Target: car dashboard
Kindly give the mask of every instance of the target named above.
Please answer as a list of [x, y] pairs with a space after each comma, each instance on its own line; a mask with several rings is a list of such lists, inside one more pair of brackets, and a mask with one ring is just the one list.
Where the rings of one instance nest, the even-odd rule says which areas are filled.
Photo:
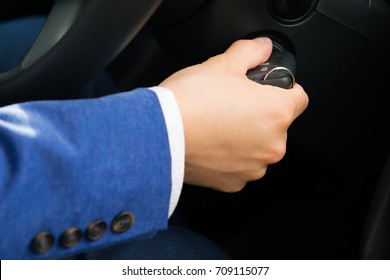
[[[390, 55], [390, 1], [382, 0], [292, 0], [191, 0], [187, 1], [165, 0], [150, 19], [134, 38], [106, 68], [122, 92], [138, 87], [158, 85], [163, 79], [181, 68], [202, 62], [210, 57], [223, 52], [230, 44], [239, 39], [268, 36], [280, 47], [294, 54], [296, 61], [296, 81], [304, 87], [310, 98], [309, 108], [293, 123], [288, 132], [287, 152], [283, 160], [269, 167], [265, 178], [249, 183], [240, 193], [226, 194], [185, 184], [177, 209], [168, 223], [186, 227], [209, 237], [237, 259], [375, 259], [390, 258], [390, 252], [389, 191], [390, 166], [385, 164], [389, 153], [390, 97], [388, 88]], [[51, 1], [25, 4], [15, 0], [8, 10], [0, 13], [2, 20], [36, 14], [45, 14], [50, 11]]]

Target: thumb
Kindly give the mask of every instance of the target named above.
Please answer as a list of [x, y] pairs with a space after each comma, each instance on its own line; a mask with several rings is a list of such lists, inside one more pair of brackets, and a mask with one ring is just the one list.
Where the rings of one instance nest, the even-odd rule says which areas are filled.
[[249, 40], [239, 40], [235, 42], [227, 49], [223, 55], [226, 56], [226, 59], [234, 71], [240, 74], [245, 74], [250, 69], [255, 67], [264, 62], [268, 59], [271, 54], [273, 46], [272, 47], [272, 42], [269, 38], [265, 37], [260, 37], [255, 39]]

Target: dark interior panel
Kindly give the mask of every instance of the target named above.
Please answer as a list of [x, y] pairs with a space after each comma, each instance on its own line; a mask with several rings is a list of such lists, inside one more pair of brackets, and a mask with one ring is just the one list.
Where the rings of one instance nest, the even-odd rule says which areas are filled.
[[[297, 61], [297, 81], [304, 86], [310, 97], [310, 107], [290, 128], [287, 156], [279, 163], [271, 167], [264, 179], [252, 183], [240, 193], [233, 195], [216, 193], [188, 186], [184, 190], [177, 215], [172, 219], [173, 223], [182, 223], [213, 238], [238, 258], [279, 258], [283, 259], [330, 258], [359, 258], [359, 245], [363, 226], [372, 195], [376, 188], [379, 176], [389, 150], [389, 137], [383, 128], [389, 118], [390, 97], [383, 92], [383, 83], [387, 80], [389, 56], [385, 55], [388, 47], [386, 29], [373, 33], [375, 38], [367, 36], [366, 30], [372, 30], [378, 22], [376, 15], [369, 10], [361, 10], [356, 16], [364, 15], [365, 30], [332, 17], [324, 12], [327, 3], [319, 1], [319, 6], [308, 15], [293, 22], [280, 21], [270, 12], [269, 1], [231, 1], [213, 0], [203, 6], [196, 15], [178, 25], [167, 28], [156, 25], [150, 26], [150, 31], [165, 54], [179, 65], [184, 66], [200, 62], [221, 52], [237, 39], [265, 35], [273, 37], [295, 54]], [[350, 10], [344, 7], [343, 12]]]
[[[306, 89], [310, 99], [310, 106], [289, 129], [287, 153], [281, 162], [270, 166], [264, 179], [250, 183], [238, 194], [225, 194], [185, 184], [177, 209], [169, 223], [185, 226], [209, 237], [238, 259], [351, 259], [388, 257], [390, 237], [386, 236], [390, 227], [386, 219], [389, 215], [389, 167], [383, 169], [390, 150], [390, 137], [387, 130], [390, 118], [390, 96], [387, 88], [390, 58], [388, 51], [390, 47], [390, 6], [387, 0], [193, 0], [165, 0], [153, 18], [107, 69], [122, 90], [158, 85], [162, 80], [183, 67], [202, 62], [211, 56], [221, 53], [233, 42], [239, 39], [268, 36], [296, 56], [296, 81]], [[0, 20], [35, 14], [47, 14], [53, 1], [12, 1], [7, 9], [0, 10]], [[373, 248], [383, 248], [376, 254], [372, 253]]]
[[7, 3], [2, 3], [2, 6], [0, 10], [0, 21], [9, 20], [15, 18], [28, 16], [35, 15], [47, 15], [50, 11], [53, 4], [53, 0], [36, 0], [32, 1], [16, 0], [10, 1], [2, 1]]

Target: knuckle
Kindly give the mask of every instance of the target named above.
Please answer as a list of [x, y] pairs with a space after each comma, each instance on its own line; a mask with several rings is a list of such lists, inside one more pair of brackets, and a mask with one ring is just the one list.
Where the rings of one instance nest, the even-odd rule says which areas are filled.
[[273, 117], [273, 122], [274, 120], [275, 127], [285, 130], [290, 126], [293, 120], [293, 112], [289, 112], [292, 110], [282, 110], [284, 109], [276, 111]]
[[268, 129], [272, 132], [279, 132], [277, 133], [286, 132], [287, 134], [287, 130], [293, 121], [294, 119], [294, 113], [290, 110], [291, 111], [285, 110], [283, 110], [283, 105], [280, 110], [272, 112], [271, 115], [272, 113], [271, 121], [270, 121]]
[[225, 184], [224, 188], [224, 192], [229, 193], [233, 193], [241, 191], [244, 187], [245, 187], [246, 183], [245, 181], [238, 180], [234, 182], [230, 182], [226, 184]]
[[260, 168], [248, 175], [247, 180], [250, 181], [254, 181], [260, 179], [265, 176], [267, 170], [267, 166], [264, 166]]
[[271, 164], [274, 163], [278, 162], [285, 156], [286, 152], [286, 143], [281, 141], [279, 143], [275, 143], [269, 151], [269, 161]]
[[308, 106], [309, 102], [309, 97], [308, 95], [304, 90], [302, 94], [303, 98], [303, 101], [305, 108]]

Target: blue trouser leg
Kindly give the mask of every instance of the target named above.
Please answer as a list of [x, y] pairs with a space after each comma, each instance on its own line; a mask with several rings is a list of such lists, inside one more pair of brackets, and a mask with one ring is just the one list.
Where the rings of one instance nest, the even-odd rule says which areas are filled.
[[203, 260], [219, 259], [222, 260], [230, 259], [230, 256], [214, 243], [205, 237], [184, 228], [174, 226], [170, 226], [168, 230], [159, 232], [151, 238], [137, 240], [126, 243], [92, 251], [83, 256], [87, 259], [123, 259], [134, 260], [138, 259], [143, 260], [196, 260], [194, 259]]

